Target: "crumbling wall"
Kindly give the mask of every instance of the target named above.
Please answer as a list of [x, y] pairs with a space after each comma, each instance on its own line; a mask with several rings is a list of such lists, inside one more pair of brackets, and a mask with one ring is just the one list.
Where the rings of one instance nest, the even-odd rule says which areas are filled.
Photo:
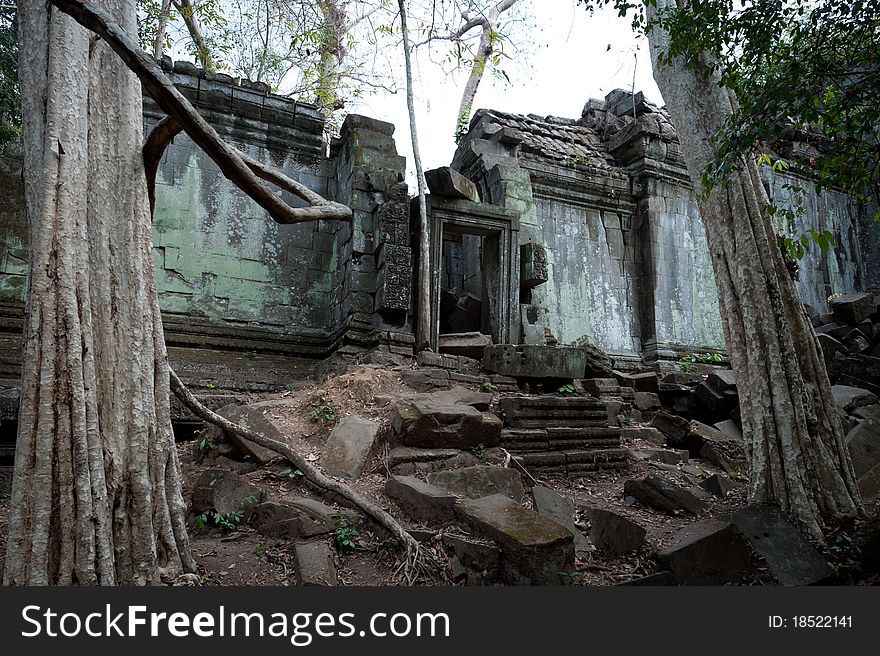
[[[316, 222], [280, 226], [222, 175], [216, 164], [183, 133], [169, 145], [158, 168], [153, 229], [160, 305], [167, 320], [199, 318], [213, 325], [254, 326], [286, 336], [320, 336], [326, 334], [336, 257], [333, 229]], [[209, 75], [191, 70], [191, 65], [179, 64], [171, 79], [224, 138], [252, 157], [279, 170], [325, 196], [330, 168], [322, 150], [323, 119], [315, 108], [233, 83], [225, 76]], [[144, 102], [146, 132], [164, 115], [147, 96]], [[283, 199], [294, 204], [303, 204], [285, 191]]]
[[[675, 130], [665, 112], [639, 95], [617, 90], [600, 100], [589, 100], [580, 119], [516, 115], [478, 110], [452, 165], [475, 181], [484, 200], [521, 211], [520, 240], [546, 249], [548, 278], [522, 291], [523, 316], [538, 316], [562, 343], [572, 343], [583, 337], [618, 356], [640, 354], [648, 358], [675, 358], [684, 352], [722, 350], [724, 339], [713, 272], [704, 229]], [[791, 193], [787, 186], [798, 182], [803, 188], [804, 215], [797, 221], [797, 231], [831, 229], [837, 245], [823, 254], [814, 243], [801, 263], [797, 285], [804, 301], [825, 313], [827, 296], [880, 286], [880, 246], [876, 246], [879, 229], [849, 196], [832, 190], [819, 194], [789, 171], [775, 173], [767, 167], [762, 171], [772, 201], [784, 206]]]
[[768, 167], [762, 167], [761, 174], [771, 202], [775, 206], [795, 212], [801, 207], [803, 213], [795, 220], [794, 233], [777, 221], [779, 233], [802, 235], [811, 229], [820, 232], [828, 230], [834, 235], [835, 245], [824, 252], [811, 238], [806, 256], [798, 262], [796, 286], [803, 301], [822, 313], [829, 312], [828, 296], [866, 289], [866, 269], [860, 239], [860, 207], [850, 196], [839, 191], [826, 189], [817, 194], [813, 183], [789, 172], [774, 172]]
[[[384, 328], [409, 332], [411, 277], [408, 202], [403, 176], [406, 161], [396, 153], [391, 124], [351, 115], [330, 157], [323, 140], [324, 118], [315, 107], [268, 93], [267, 86], [201, 70], [189, 63], [164, 61], [163, 66], [177, 87], [225, 140], [255, 159], [273, 167], [324, 196], [353, 207], [354, 222], [321, 221], [282, 226], [224, 177], [216, 164], [183, 133], [176, 136], [163, 155], [157, 174], [153, 231], [157, 286], [168, 344], [268, 351], [318, 357], [326, 356], [346, 340], [363, 345], [374, 344]], [[2, 312], [20, 318], [25, 295], [28, 254], [20, 160], [8, 159], [0, 169], [0, 185], [6, 198], [0, 210], [0, 305], [8, 306]], [[146, 135], [164, 117], [163, 113], [147, 95], [143, 104]], [[305, 203], [287, 192], [279, 192], [285, 201], [297, 207]]]

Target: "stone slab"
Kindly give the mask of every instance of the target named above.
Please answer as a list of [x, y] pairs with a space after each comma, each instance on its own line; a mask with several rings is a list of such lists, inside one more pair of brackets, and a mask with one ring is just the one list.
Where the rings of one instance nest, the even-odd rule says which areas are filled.
[[380, 428], [379, 423], [352, 415], [345, 417], [336, 424], [327, 440], [323, 446], [319, 462], [326, 472], [332, 475], [351, 480], [356, 480], [361, 474], [373, 449]]
[[454, 495], [412, 476], [394, 476], [388, 477], [385, 487], [386, 494], [400, 505], [408, 515], [417, 520], [429, 523], [441, 523], [455, 520], [454, 506], [456, 499]]
[[624, 487], [624, 495], [633, 497], [645, 505], [672, 514], [679, 514], [685, 511], [698, 516], [705, 508], [705, 504], [692, 493], [666, 478], [654, 474], [650, 474], [642, 479], [632, 479], [625, 482]]
[[[217, 413], [232, 422], [272, 439], [284, 442], [284, 438], [275, 426], [264, 414], [264, 408], [252, 406], [231, 404], [219, 409]], [[223, 431], [225, 436], [243, 456], [259, 465], [263, 465], [281, 456], [277, 453], [236, 434]]]
[[646, 530], [635, 522], [616, 513], [602, 509], [594, 508], [590, 514], [591, 527], [590, 538], [593, 544], [599, 552], [613, 556], [618, 556], [638, 550], [644, 545]]
[[396, 404], [392, 420], [393, 429], [404, 445], [422, 448], [450, 448], [469, 449], [480, 446], [493, 447], [499, 445], [502, 426], [501, 420], [493, 414], [483, 413], [472, 406], [423, 400], [401, 400]]
[[502, 494], [518, 502], [522, 500], [525, 493], [525, 489], [520, 472], [516, 469], [484, 465], [475, 466], [437, 472], [429, 474], [427, 478], [428, 483], [448, 493], [462, 496], [468, 498], [475, 499], [496, 494]]
[[329, 545], [323, 540], [293, 544], [294, 568], [300, 585], [317, 586], [335, 586], [338, 582], [335, 564], [334, 555]]
[[821, 583], [832, 575], [832, 568], [811, 543], [804, 538], [790, 521], [776, 506], [757, 506], [744, 508], [735, 512], [726, 519], [737, 526], [756, 552], [762, 557], [771, 571], [783, 585], [809, 585]]
[[488, 371], [517, 378], [566, 378], [575, 379], [584, 377], [588, 359], [586, 350], [572, 347], [530, 345], [494, 345], [485, 349], [483, 356], [483, 367]]
[[455, 509], [458, 519], [482, 537], [494, 540], [501, 548], [501, 577], [504, 582], [517, 585], [558, 585], [566, 582], [570, 573], [574, 570], [574, 550], [573, 537], [569, 530], [554, 521], [516, 503], [504, 495], [498, 494], [475, 500], [457, 500]]
[[262, 501], [266, 494], [264, 490], [242, 479], [234, 473], [224, 470], [207, 470], [202, 473], [196, 481], [192, 495], [191, 511], [197, 514], [208, 511], [215, 511], [221, 514], [226, 514], [242, 510], [248, 511]]
[[563, 497], [554, 490], [537, 484], [532, 489], [532, 495], [535, 511], [549, 518], [568, 529], [572, 533], [576, 550], [583, 551], [589, 550], [589, 542], [574, 523], [575, 508], [573, 503], [568, 499]]
[[731, 523], [713, 520], [688, 525], [673, 537], [671, 545], [657, 554], [658, 560], [673, 576], [679, 585], [720, 585], [740, 583], [750, 568], [751, 560], [751, 552], [748, 542], [739, 529]]

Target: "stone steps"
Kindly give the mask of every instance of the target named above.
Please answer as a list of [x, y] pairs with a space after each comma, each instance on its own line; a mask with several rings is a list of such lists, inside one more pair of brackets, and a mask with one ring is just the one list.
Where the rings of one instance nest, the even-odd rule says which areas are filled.
[[619, 402], [605, 401], [589, 397], [575, 396], [571, 397], [546, 395], [542, 396], [513, 396], [503, 398], [499, 405], [507, 427], [501, 432], [501, 445], [513, 455], [525, 466], [535, 471], [558, 472], [568, 475], [580, 475], [590, 472], [626, 467], [627, 453], [621, 447], [619, 426], [611, 426], [611, 415], [619, 406]]

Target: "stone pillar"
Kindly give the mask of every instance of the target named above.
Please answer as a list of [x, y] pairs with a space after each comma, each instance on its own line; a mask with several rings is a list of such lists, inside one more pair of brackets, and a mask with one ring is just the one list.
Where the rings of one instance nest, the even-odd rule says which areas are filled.
[[346, 118], [338, 141], [334, 143], [332, 153], [335, 163], [335, 199], [353, 209], [352, 224], [343, 226], [337, 234], [337, 271], [334, 290], [332, 316], [341, 330], [340, 337], [344, 343], [369, 348], [383, 342], [398, 353], [413, 353], [411, 302], [413, 281], [407, 186], [404, 181], [405, 158], [398, 155], [393, 138], [394, 126], [389, 123], [353, 114]]
[[712, 351], [724, 349], [724, 342], [716, 289], [703, 226], [693, 194], [692, 187], [673, 127], [667, 116], [646, 101], [642, 93], [632, 94], [620, 90], [607, 94], [605, 101], [590, 101], [585, 109], [584, 119], [595, 123], [599, 130], [610, 124], [614, 129], [606, 130], [608, 150], [619, 164], [632, 175], [633, 195], [637, 204], [632, 220], [637, 262], [639, 318], [643, 355], [646, 359], [675, 358], [687, 351]]

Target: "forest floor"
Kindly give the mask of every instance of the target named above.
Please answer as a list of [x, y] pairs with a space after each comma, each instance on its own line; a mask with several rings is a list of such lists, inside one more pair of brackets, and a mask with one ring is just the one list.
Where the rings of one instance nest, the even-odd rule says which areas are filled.
[[[445, 575], [440, 533], [410, 520], [383, 491], [389, 471], [387, 461], [392, 410], [396, 399], [414, 394], [394, 371], [379, 367], [362, 366], [324, 382], [281, 393], [247, 396], [247, 403], [266, 402], [264, 413], [289, 444], [311, 461], [317, 460], [335, 422], [350, 413], [380, 423], [380, 447], [352, 487], [398, 519], [406, 529], [413, 529], [439, 555], [440, 575], [436, 580], [452, 584]], [[703, 478], [721, 471], [699, 458], [673, 469], [642, 461], [630, 461], [625, 469], [594, 473], [577, 478], [554, 475], [535, 475], [539, 482], [572, 501], [576, 510], [576, 524], [589, 537], [589, 512], [593, 507], [611, 511], [635, 521], [647, 530], [644, 546], [638, 551], [621, 557], [605, 557], [595, 551], [578, 552], [571, 583], [601, 586], [621, 583], [658, 572], [653, 554], [669, 545], [674, 535], [690, 524], [729, 513], [746, 504], [747, 483], [733, 478], [733, 491], [724, 499], [714, 498], [701, 516], [663, 514], [623, 497], [624, 481], [656, 472], [685, 487], [698, 486]], [[228, 531], [215, 527], [197, 529], [190, 515], [190, 538], [202, 585], [296, 585], [291, 541], [263, 536], [245, 522]], [[237, 461], [215, 453], [197, 434], [196, 439], [178, 443], [183, 479], [183, 498], [190, 500], [195, 480], [207, 469], [227, 469], [266, 492], [266, 500], [279, 502], [305, 496], [332, 503], [307, 487], [282, 458], [258, 468], [254, 463]], [[397, 584], [395, 575], [399, 562], [395, 552], [384, 539], [384, 533], [366, 521], [358, 524], [357, 548], [344, 554], [333, 550], [339, 585], [368, 586]], [[10, 501], [8, 495], [0, 497], [0, 572], [5, 555]], [[773, 576], [756, 559], [751, 575], [743, 584], [752, 585], [777, 584]], [[332, 417], [314, 419], [309, 412], [325, 407], [333, 408]], [[623, 446], [636, 448], [652, 446], [625, 438]], [[869, 506], [869, 514], [880, 514], [880, 500]], [[461, 527], [449, 526], [442, 531], [459, 532]], [[332, 533], [326, 539], [334, 545]]]

